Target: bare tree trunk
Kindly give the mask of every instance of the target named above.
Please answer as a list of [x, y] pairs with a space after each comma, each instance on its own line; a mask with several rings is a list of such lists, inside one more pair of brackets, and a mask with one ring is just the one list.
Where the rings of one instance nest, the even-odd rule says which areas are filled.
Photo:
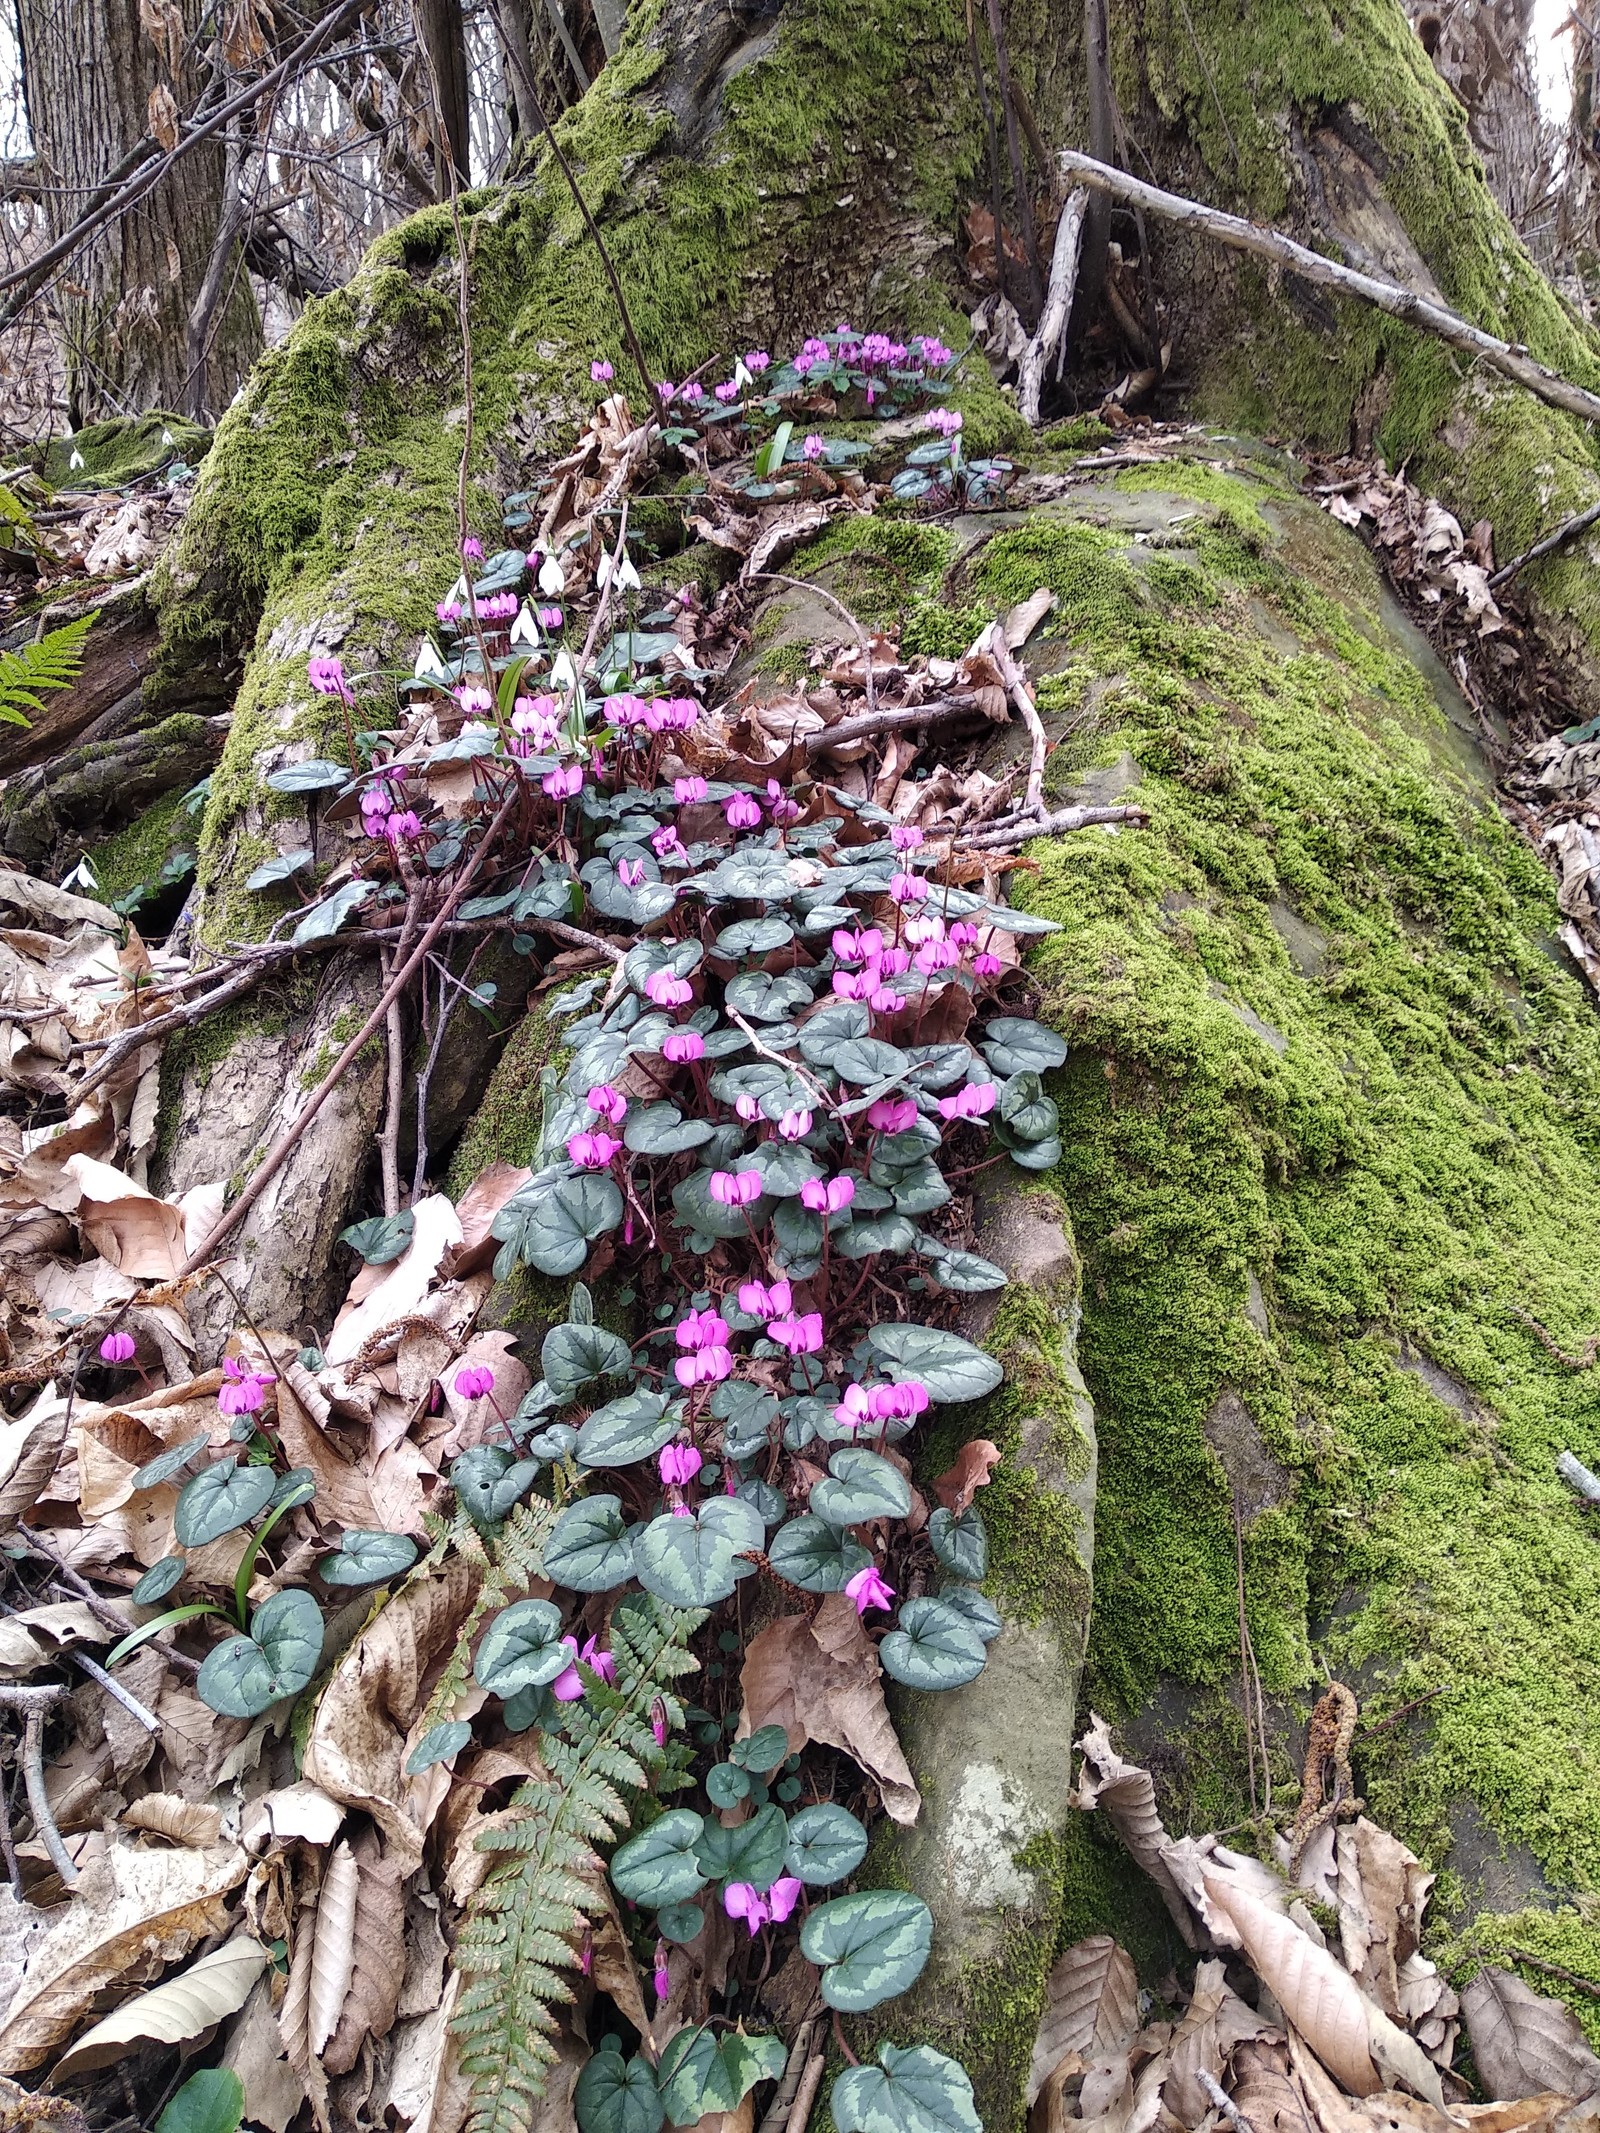
[[445, 157], [453, 164], [458, 181], [465, 186], [470, 177], [469, 97], [464, 26], [460, 0], [415, 0], [414, 17], [431, 83], [432, 96], [437, 100], [437, 122], [442, 138], [435, 141], [439, 162], [437, 178], [440, 197], [448, 195], [449, 185]]
[[[189, 324], [205, 286], [225, 201], [225, 150], [220, 140], [189, 155], [130, 214], [118, 217], [73, 261], [57, 286], [56, 303], [73, 425], [155, 407], [216, 412], [230, 400], [262, 345], [258, 317], [236, 242], [219, 262], [207, 328], [191, 355]], [[70, 9], [50, 0], [18, 0], [28, 114], [53, 237], [81, 213], [83, 195], [152, 133], [169, 132], [200, 94], [205, 66], [193, 50], [204, 11], [198, 0], [139, 7], [134, 0], [79, 0]]]

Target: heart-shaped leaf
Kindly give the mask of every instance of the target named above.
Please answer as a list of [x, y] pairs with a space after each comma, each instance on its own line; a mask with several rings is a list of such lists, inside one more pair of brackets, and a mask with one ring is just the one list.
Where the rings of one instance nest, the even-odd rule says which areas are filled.
[[926, 1691], [940, 1691], [958, 1687], [975, 1678], [986, 1662], [985, 1644], [963, 1614], [936, 1598], [925, 1596], [908, 1600], [901, 1608], [897, 1627], [881, 1640], [877, 1653], [885, 1672], [908, 1687]]
[[618, 1496], [601, 1493], [569, 1505], [556, 1520], [543, 1551], [545, 1574], [554, 1582], [580, 1592], [606, 1591], [624, 1583], [634, 1574], [634, 1553]]
[[728, 1458], [739, 1461], [752, 1457], [768, 1445], [772, 1426], [778, 1415], [777, 1401], [762, 1388], [743, 1380], [729, 1379], [714, 1387], [709, 1405], [711, 1414], [723, 1421], [723, 1451]]
[[933, 1327], [892, 1322], [874, 1325], [868, 1340], [896, 1382], [915, 1380], [923, 1383], [933, 1403], [962, 1402], [982, 1397], [1000, 1385], [1004, 1371], [997, 1360], [958, 1335]]
[[722, 956], [735, 957], [747, 954], [766, 954], [784, 946], [793, 938], [793, 928], [787, 921], [775, 918], [759, 918], [738, 921], [721, 931], [716, 938], [716, 948]]
[[594, 1239], [619, 1225], [624, 1209], [621, 1191], [611, 1176], [595, 1172], [563, 1178], [529, 1201], [520, 1193], [512, 1196], [494, 1217], [491, 1232], [513, 1255], [511, 1264], [501, 1271], [506, 1252], [496, 1255], [496, 1278], [504, 1278], [522, 1261], [554, 1278], [574, 1274], [584, 1263]]
[[345, 785], [349, 777], [349, 769], [328, 759], [313, 758], [286, 766], [268, 774], [263, 781], [270, 790], [285, 793], [300, 793], [329, 790]]
[[982, 1293], [1004, 1288], [1009, 1278], [1002, 1268], [978, 1255], [964, 1251], [947, 1251], [939, 1240], [932, 1240], [938, 1249], [929, 1253], [931, 1275], [942, 1287], [961, 1293]]
[[703, 1887], [708, 1877], [697, 1862], [696, 1851], [705, 1827], [704, 1818], [688, 1809], [677, 1809], [664, 1814], [618, 1848], [611, 1860], [610, 1875], [613, 1887], [625, 1900], [652, 1908], [685, 1902]]
[[747, 2036], [736, 2030], [720, 2034], [708, 2027], [680, 2029], [662, 2055], [658, 2077], [661, 2096], [669, 2123], [682, 2127], [693, 2126], [714, 2113], [735, 2113], [746, 2094], [760, 2081], [775, 2079], [782, 2073], [786, 2057], [785, 2046], [777, 2036]]
[[[773, 1215], [773, 1236], [783, 1253], [785, 1266], [798, 1270], [803, 1265], [814, 1265], [819, 1259], [822, 1245], [823, 1225], [820, 1215], [804, 1208], [798, 1200], [791, 1198], [780, 1202]], [[830, 1228], [842, 1226], [836, 1217]]]
[[160, 1601], [180, 1582], [186, 1567], [186, 1558], [180, 1554], [171, 1554], [161, 1559], [143, 1574], [131, 1590], [129, 1597], [137, 1605], [153, 1605]]
[[927, 1905], [907, 1891], [875, 1890], [840, 1897], [813, 1910], [802, 1929], [799, 1943], [805, 1957], [822, 1968], [821, 1991], [824, 2004], [845, 2012], [863, 2012], [905, 1991], [922, 1971], [931, 1947], [932, 1917]]
[[1059, 1125], [1059, 1112], [1056, 1103], [1044, 1095], [1039, 1075], [1031, 1071], [1013, 1075], [1002, 1087], [998, 1103], [998, 1115], [1019, 1142], [1036, 1142], [1055, 1136]]
[[174, 1537], [186, 1548], [204, 1546], [244, 1524], [264, 1510], [273, 1496], [277, 1477], [269, 1466], [243, 1465], [227, 1458], [204, 1469], [181, 1491], [173, 1514]]
[[322, 1614], [308, 1592], [294, 1590], [275, 1593], [256, 1610], [249, 1635], [232, 1637], [206, 1656], [195, 1687], [205, 1704], [229, 1718], [253, 1718], [286, 1697], [296, 1695], [312, 1678], [320, 1658], [323, 1636]]
[[569, 1400], [586, 1385], [601, 1377], [622, 1378], [629, 1373], [632, 1360], [630, 1346], [617, 1334], [592, 1324], [566, 1323], [556, 1326], [546, 1335], [541, 1347], [541, 1370], [557, 1403]]
[[475, 1523], [485, 1527], [499, 1524], [528, 1492], [537, 1478], [540, 1463], [533, 1458], [514, 1460], [510, 1452], [499, 1446], [481, 1445], [471, 1447], [450, 1464], [449, 1480], [462, 1506]]
[[960, 1616], [986, 1646], [999, 1635], [1003, 1625], [999, 1612], [985, 1594], [968, 1584], [954, 1583], [944, 1587], [937, 1596], [945, 1606]]
[[598, 2052], [584, 2067], [573, 2090], [573, 2106], [579, 2133], [658, 2133], [665, 2116], [655, 2072], [642, 2056], [625, 2061], [617, 2050]]
[[905, 1215], [897, 1213], [871, 1217], [851, 1224], [838, 1239], [836, 1248], [848, 1259], [858, 1260], [876, 1253], [888, 1252], [904, 1254], [915, 1249], [917, 1231]]
[[836, 2133], [983, 2133], [970, 2079], [961, 2065], [926, 2044], [903, 2049], [885, 2043], [879, 2048], [879, 2066], [863, 2065], [847, 2069], [835, 2082], [829, 2100]]
[[169, 1447], [135, 1473], [130, 1485], [135, 1492], [173, 1480], [190, 1465], [210, 1441], [209, 1432], [203, 1432], [177, 1445]]
[[352, 1247], [368, 1265], [385, 1265], [398, 1259], [410, 1245], [415, 1229], [415, 1216], [409, 1208], [390, 1216], [379, 1216], [354, 1224], [340, 1232], [340, 1241]]
[[732, 1760], [749, 1772], [768, 1773], [776, 1769], [790, 1753], [788, 1732], [782, 1725], [772, 1724], [760, 1728], [732, 1745], [729, 1751]]
[[656, 1927], [662, 1938], [681, 1944], [687, 1944], [698, 1937], [705, 1925], [705, 1910], [696, 1903], [681, 1902], [664, 1906], [657, 1914]]
[[243, 2084], [238, 2074], [229, 2068], [203, 2069], [191, 2074], [172, 2097], [156, 2121], [156, 2133], [236, 2133], [243, 2119], [246, 2101]]
[[1023, 1018], [1001, 1017], [990, 1022], [984, 1030], [980, 1041], [985, 1056], [996, 1074], [1006, 1076], [1027, 1072], [1042, 1074], [1062, 1066], [1068, 1055], [1068, 1046], [1059, 1035], [1036, 1021]]
[[579, 1430], [574, 1449], [578, 1463], [588, 1468], [628, 1466], [653, 1456], [673, 1437], [678, 1427], [678, 1412], [663, 1396], [641, 1389], [624, 1395], [594, 1412]]
[[889, 1460], [861, 1446], [841, 1446], [830, 1456], [828, 1476], [813, 1486], [810, 1497], [810, 1511], [831, 1526], [841, 1528], [858, 1525], [875, 1518], [900, 1519], [908, 1515], [911, 1505], [910, 1483]]
[[965, 1043], [912, 1047], [907, 1054], [910, 1065], [902, 1080], [908, 1088], [935, 1091], [945, 1088], [964, 1076], [976, 1060], [971, 1047]]
[[870, 1563], [869, 1552], [848, 1538], [845, 1532], [824, 1522], [820, 1517], [803, 1515], [780, 1527], [770, 1543], [768, 1558], [774, 1572], [788, 1582], [812, 1594], [840, 1591], [848, 1579]]
[[301, 945], [314, 940], [330, 938], [338, 932], [346, 920], [367, 902], [376, 889], [375, 880], [359, 878], [344, 884], [329, 897], [315, 906], [297, 925], [291, 938], [294, 945]]
[[[1046, 1138], [1030, 1142], [1014, 1142], [1009, 1149], [1011, 1159], [1018, 1167], [1033, 1171], [1043, 1171], [1055, 1168], [1062, 1160], [1062, 1145], [1058, 1137], [1052, 1135]], [[1003, 1139], [1008, 1130], [1002, 1127], [999, 1134]]]
[[407, 1759], [405, 1767], [407, 1775], [418, 1775], [438, 1763], [448, 1760], [465, 1747], [473, 1735], [470, 1722], [462, 1720], [440, 1722], [426, 1730]]
[[950, 1200], [952, 1193], [936, 1163], [931, 1158], [900, 1173], [894, 1180], [891, 1187], [894, 1207], [903, 1215], [918, 1216], [929, 1213]]
[[864, 1002], [832, 1000], [822, 1006], [801, 1025], [800, 1048], [802, 1055], [809, 1064], [823, 1067], [831, 1064], [834, 1053], [841, 1044], [868, 1038], [871, 1024], [870, 1010]]
[[703, 1874], [720, 1883], [747, 1882], [759, 1892], [767, 1890], [783, 1871], [786, 1841], [786, 1820], [780, 1807], [770, 1804], [760, 1807], [751, 1819], [729, 1826], [707, 1819], [696, 1848], [696, 1858]]
[[415, 1563], [418, 1552], [415, 1542], [407, 1536], [382, 1530], [348, 1529], [342, 1535], [338, 1552], [324, 1559], [318, 1570], [326, 1584], [361, 1586], [383, 1582], [402, 1574]]
[[686, 1119], [676, 1106], [668, 1101], [643, 1106], [629, 1115], [624, 1128], [624, 1144], [635, 1153], [663, 1157], [681, 1153], [704, 1144], [715, 1129], [705, 1120]]
[[799, 1811], [788, 1824], [784, 1870], [811, 1886], [825, 1886], [848, 1877], [863, 1862], [868, 1846], [868, 1832], [855, 1816], [832, 1802], [823, 1802]]
[[741, 1167], [756, 1171], [762, 1178], [764, 1191], [780, 1201], [797, 1198], [805, 1183], [821, 1175], [819, 1166], [808, 1149], [776, 1140], [760, 1144], [741, 1160]]
[[927, 1528], [930, 1544], [938, 1561], [955, 1576], [969, 1583], [977, 1583], [988, 1573], [988, 1537], [981, 1514], [972, 1505], [957, 1517], [941, 1505], [932, 1512]]
[[752, 1573], [753, 1563], [737, 1560], [742, 1555], [762, 1551], [766, 1533], [758, 1512], [741, 1498], [714, 1496], [688, 1517], [667, 1513], [651, 1521], [634, 1540], [634, 1573], [647, 1592], [680, 1607], [708, 1607], [728, 1597], [739, 1579]]
[[771, 1210], [772, 1200], [764, 1195], [745, 1208], [729, 1207], [710, 1198], [709, 1185], [713, 1172], [709, 1167], [694, 1171], [672, 1189], [673, 1209], [687, 1228], [713, 1238], [728, 1239], [747, 1236], [747, 1224], [759, 1229]]
[[731, 1810], [750, 1794], [752, 1780], [749, 1773], [733, 1763], [718, 1763], [707, 1772], [704, 1783], [706, 1792], [713, 1806], [723, 1811]]
[[832, 1049], [825, 1062], [843, 1081], [862, 1086], [874, 1085], [894, 1079], [903, 1074], [909, 1063], [905, 1053], [893, 1045], [871, 1038], [846, 1040]]
[[272, 887], [279, 886], [313, 864], [315, 855], [310, 848], [295, 848], [267, 860], [252, 870], [244, 885], [247, 890], [258, 893]]
[[695, 878], [694, 885], [714, 900], [738, 899], [785, 905], [795, 896], [797, 885], [789, 863], [777, 852], [752, 846], [731, 855], [709, 875]]
[[505, 1699], [526, 1688], [543, 1686], [555, 1680], [570, 1664], [570, 1650], [561, 1640], [561, 1611], [549, 1601], [531, 1597], [507, 1606], [494, 1617], [483, 1635], [474, 1664], [474, 1675], [480, 1686]]
[[793, 970], [774, 976], [759, 971], [747, 973], [732, 980], [726, 988], [726, 1001], [729, 1009], [751, 1020], [768, 1023], [786, 1020], [812, 1001], [813, 994], [812, 981], [804, 972]]

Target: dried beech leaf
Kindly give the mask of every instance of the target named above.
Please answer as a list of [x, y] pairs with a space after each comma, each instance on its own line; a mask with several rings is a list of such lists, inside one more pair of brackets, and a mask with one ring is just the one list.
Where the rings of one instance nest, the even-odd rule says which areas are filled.
[[324, 1876], [317, 1905], [312, 1962], [308, 1985], [307, 2032], [311, 2052], [319, 2058], [336, 2030], [353, 1975], [359, 1870], [349, 1842], [341, 1842], [333, 1851]]
[[69, 2034], [94, 1996], [152, 1958], [175, 1961], [200, 1937], [222, 1930], [226, 1921], [221, 1898], [245, 1876], [247, 1857], [239, 1847], [176, 1851], [113, 1843], [84, 1873], [73, 1896], [30, 1950], [22, 1980], [0, 2027], [0, 2071], [17, 2072], [36, 2065]]
[[[106, 1625], [83, 1600], [48, 1604], [0, 1618], [0, 1675], [8, 1677], [23, 1674], [41, 1665], [54, 1663], [64, 1649], [80, 1643], [103, 1644], [108, 1634]], [[135, 1625], [131, 1611], [125, 1616], [128, 1630]]]
[[493, 1220], [505, 1203], [533, 1175], [529, 1168], [496, 1161], [479, 1173], [455, 1207], [462, 1235], [461, 1242], [449, 1251], [440, 1270], [455, 1280], [489, 1265], [499, 1247], [491, 1232]]
[[1132, 1959], [1110, 1935], [1096, 1935], [1076, 1943], [1059, 1958], [1047, 1977], [1043, 2011], [1031, 2061], [1026, 2100], [1031, 2108], [1048, 2078], [1068, 2055], [1075, 2053], [1086, 2059], [1119, 2051], [1138, 2030], [1137, 1979]]
[[1487, 1965], [1460, 1995], [1475, 2062], [1483, 2085], [1495, 2100], [1522, 2099], [1550, 2090], [1573, 2098], [1600, 2093], [1600, 2060], [1588, 2045], [1576, 2018], [1562, 2002], [1536, 1993], [1508, 1970]]
[[154, 1832], [182, 1844], [203, 1847], [217, 1844], [221, 1833], [221, 1812], [213, 1805], [191, 1802], [172, 1794], [150, 1793], [132, 1802], [123, 1810], [119, 1818], [125, 1826]]
[[328, 2079], [310, 2044], [310, 1986], [315, 1953], [315, 1906], [303, 1905], [291, 1937], [289, 1977], [277, 2020], [285, 2056], [304, 2084], [318, 2133], [331, 2133], [327, 2103]]
[[271, 2133], [287, 2133], [305, 2098], [305, 2085], [283, 2054], [281, 2033], [273, 2012], [270, 1979], [259, 1979], [237, 2021], [231, 2027], [220, 2064], [238, 2076], [247, 2098], [250, 2124]]
[[799, 1615], [780, 1618], [751, 1640], [740, 1676], [744, 1705], [739, 1734], [742, 1738], [772, 1723], [785, 1727], [792, 1752], [813, 1741], [837, 1747], [853, 1758], [877, 1783], [887, 1813], [900, 1824], [912, 1824], [920, 1811], [921, 1798], [889, 1717], [876, 1650], [862, 1627], [853, 1602], [840, 1592], [826, 1595], [814, 1619]]
[[1382, 2086], [1368, 2048], [1368, 2004], [1351, 1978], [1331, 1956], [1316, 1947], [1287, 1918], [1278, 1915], [1210, 1868], [1200, 1869], [1208, 1901], [1231, 1923], [1257, 1972], [1319, 2060], [1354, 2095], [1372, 2095]]
[[[962, 1446], [950, 1468], [934, 1480], [933, 1488], [941, 1504], [958, 1517], [969, 1508], [978, 1489], [989, 1484], [993, 1469], [1002, 1457], [999, 1447], [988, 1439], [970, 1440]], [[924, 1042], [942, 1042], [943, 1037], [924, 1037]]]
[[1149, 1770], [1125, 1762], [1111, 1745], [1107, 1723], [1091, 1710], [1089, 1727], [1077, 1744], [1082, 1760], [1074, 1803], [1084, 1811], [1104, 1809], [1122, 1843], [1134, 1859], [1155, 1882], [1187, 1946], [1196, 1946], [1195, 1928], [1189, 1909], [1163, 1855], [1171, 1840], [1160, 1819]]
[[323, 2053], [323, 2064], [330, 2075], [344, 2074], [356, 2065], [365, 2037], [386, 2037], [394, 2022], [406, 1968], [404, 1888], [398, 1866], [384, 1856], [370, 1831], [356, 1852], [359, 1876], [354, 1929], [354, 1960], [349, 1990], [334, 2034]]
[[267, 1961], [266, 1950], [252, 1937], [242, 1934], [203, 1956], [181, 1974], [135, 1996], [94, 2027], [65, 2054], [53, 2070], [51, 2081], [108, 2064], [125, 2054], [129, 2046], [144, 2041], [175, 2044], [197, 2035], [241, 2009]]
[[1254, 2133], [1314, 2133], [1315, 2116], [1290, 2068], [1287, 2044], [1273, 2045], [1259, 2043], [1242, 2046], [1234, 2062], [1233, 2099]]
[[1402, 2016], [1398, 1971], [1417, 1948], [1422, 1910], [1434, 1878], [1403, 1843], [1363, 1816], [1352, 1826], [1339, 1829], [1335, 1846], [1336, 1892], [1344, 1964], [1361, 1987], [1393, 2018]]
[[18, 1519], [26, 1516], [53, 1478], [66, 1436], [68, 1403], [52, 1386], [46, 1388], [26, 1413], [15, 1421], [0, 1420], [0, 1532], [7, 1529]]
[[1210, 2099], [1199, 2080], [1201, 2070], [1219, 2083], [1225, 2061], [1218, 2037], [1218, 2017], [1229, 1994], [1221, 1960], [1208, 1960], [1198, 1965], [1190, 2004], [1174, 2033], [1171, 2048], [1171, 2068], [1163, 2100], [1184, 2126], [1199, 2126], [1210, 2106]]
[[343, 1454], [324, 1432], [308, 1403], [309, 1395], [316, 1394], [326, 1415], [326, 1400], [320, 1397], [313, 1378], [296, 1361], [281, 1365], [276, 1397], [278, 1431], [291, 1465], [308, 1467], [317, 1479], [316, 1505], [318, 1513], [345, 1527], [369, 1530], [380, 1524], [366, 1475]]

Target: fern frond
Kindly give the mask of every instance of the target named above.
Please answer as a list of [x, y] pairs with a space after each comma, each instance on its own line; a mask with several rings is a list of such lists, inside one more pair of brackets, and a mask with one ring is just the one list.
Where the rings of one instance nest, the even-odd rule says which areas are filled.
[[516, 1505], [488, 1544], [464, 1515], [455, 1520], [434, 1548], [436, 1554], [452, 1549], [486, 1566], [479, 1591], [462, 1625], [454, 1649], [430, 1697], [419, 1733], [451, 1716], [471, 1674], [473, 1640], [486, 1618], [511, 1600], [525, 1595], [542, 1572], [542, 1548], [557, 1515], [554, 1506], [540, 1498], [530, 1503]]
[[28, 725], [27, 711], [42, 712], [45, 708], [42, 693], [66, 688], [76, 676], [83, 662], [85, 637], [98, 615], [98, 610], [22, 646], [19, 651], [0, 651], [0, 722]]
[[[550, 2041], [559, 2026], [550, 2010], [574, 1997], [564, 1973], [576, 1969], [582, 1918], [604, 1909], [603, 1862], [596, 1847], [612, 1843], [632, 1819], [622, 1791], [644, 1788], [652, 1770], [667, 1771], [673, 1758], [655, 1743], [649, 1716], [658, 1697], [676, 1719], [682, 1717], [670, 1685], [697, 1667], [687, 1643], [705, 1617], [641, 1596], [622, 1603], [611, 1616], [610, 1639], [618, 1670], [618, 1687], [595, 1681], [582, 1701], [562, 1707], [561, 1730], [540, 1736], [547, 1776], [528, 1780], [513, 1799], [517, 1820], [482, 1832], [476, 1843], [496, 1859], [473, 1897], [454, 1954], [464, 1982], [454, 2021], [474, 2093], [468, 2133], [527, 2133], [557, 2052]], [[531, 1545], [527, 1532], [518, 1533], [515, 1547]]]

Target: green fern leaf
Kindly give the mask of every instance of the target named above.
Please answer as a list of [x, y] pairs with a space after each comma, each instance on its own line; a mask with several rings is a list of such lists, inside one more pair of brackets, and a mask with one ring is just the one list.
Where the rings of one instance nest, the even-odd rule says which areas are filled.
[[44, 711], [43, 693], [63, 689], [73, 681], [82, 665], [85, 638], [97, 616], [96, 612], [51, 632], [16, 651], [0, 651], [0, 722], [23, 725], [31, 723], [27, 713]]

